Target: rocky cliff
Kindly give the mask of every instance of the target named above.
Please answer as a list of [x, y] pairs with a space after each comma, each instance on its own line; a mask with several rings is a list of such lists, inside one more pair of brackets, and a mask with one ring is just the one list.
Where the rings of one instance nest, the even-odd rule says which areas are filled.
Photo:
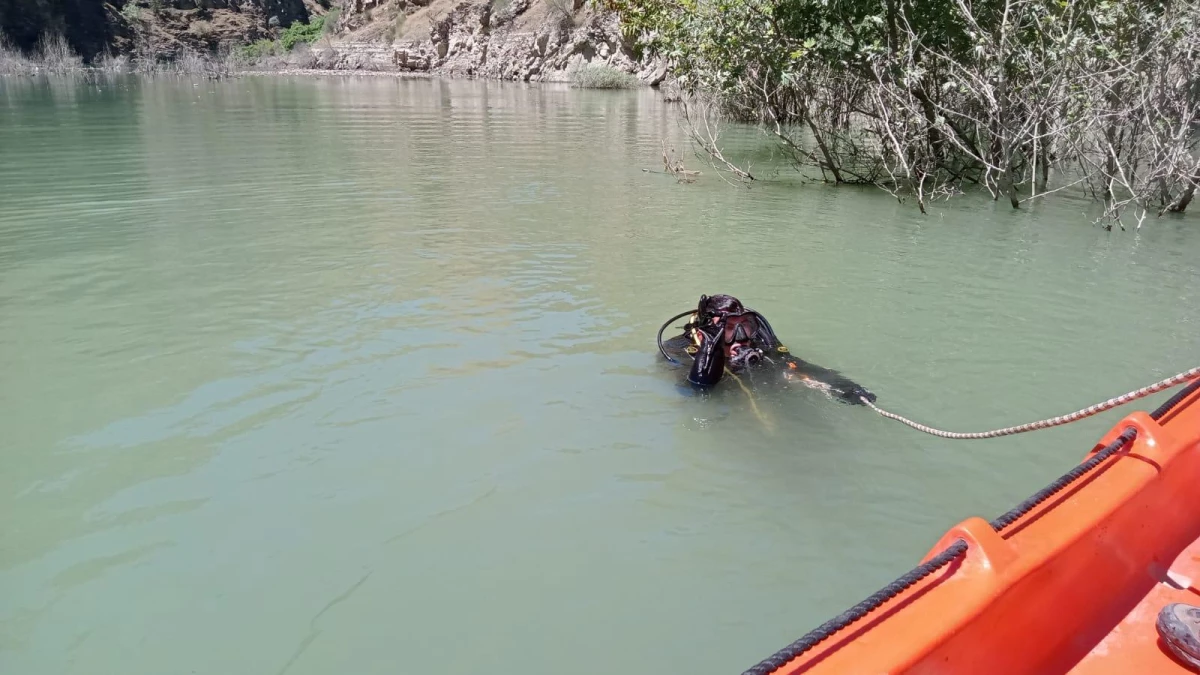
[[102, 52], [114, 37], [111, 6], [101, 0], [0, 0], [0, 37], [24, 50], [31, 50], [44, 33], [59, 32], [64, 35], [75, 50], [88, 56]]
[[406, 4], [406, 0], [386, 4], [373, 0], [352, 0], [343, 10], [341, 25], [345, 37], [329, 43], [323, 67], [352, 70], [395, 70], [458, 77], [528, 81], [568, 81], [573, 70], [588, 65], [602, 65], [638, 76], [644, 84], [657, 85], [667, 76], [666, 64], [639, 61], [621, 36], [616, 15], [583, 7], [580, 0], [569, 6], [570, 0], [510, 0], [503, 5], [487, 0], [437, 1], [422, 5]]
[[285, 28], [295, 22], [308, 23], [311, 12], [303, 0], [128, 0], [119, 13], [124, 21], [119, 34], [113, 41], [115, 51], [159, 59], [172, 59], [185, 50], [202, 53], [236, 47], [276, 36], [281, 28]]
[[31, 51], [44, 33], [62, 33], [75, 51], [89, 60], [104, 52], [134, 54], [140, 51], [158, 58], [172, 58], [184, 49], [200, 52], [214, 51], [223, 46], [236, 46], [271, 37], [294, 22], [308, 22], [311, 11], [325, 11], [318, 4], [307, 4], [304, 0], [115, 0], [0, 0], [0, 35], [22, 50]]
[[105, 52], [128, 54], [145, 61], [171, 60], [185, 53], [212, 53], [280, 36], [280, 31], [295, 22], [307, 23], [313, 14], [325, 14], [328, 25], [317, 43], [279, 57], [277, 48], [257, 64], [258, 69], [301, 69], [393, 71], [457, 77], [527, 81], [568, 81], [576, 69], [599, 66], [637, 76], [643, 84], [657, 85], [668, 75], [665, 63], [641, 61], [622, 37], [617, 16], [584, 5], [584, 0], [126, 0], [107, 3], [96, 0], [0, 0], [0, 29], [19, 46], [29, 50], [46, 31], [63, 30], [72, 47], [88, 60]]

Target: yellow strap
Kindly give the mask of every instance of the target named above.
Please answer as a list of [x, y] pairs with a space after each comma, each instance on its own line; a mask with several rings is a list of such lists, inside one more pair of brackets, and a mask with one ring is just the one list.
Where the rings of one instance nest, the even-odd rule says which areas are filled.
[[753, 412], [768, 430], [773, 432], [775, 428], [773, 423], [763, 415], [758, 406], [755, 398], [752, 392], [745, 384], [739, 376], [726, 368], [726, 372], [735, 380], [748, 397], [752, 407]]

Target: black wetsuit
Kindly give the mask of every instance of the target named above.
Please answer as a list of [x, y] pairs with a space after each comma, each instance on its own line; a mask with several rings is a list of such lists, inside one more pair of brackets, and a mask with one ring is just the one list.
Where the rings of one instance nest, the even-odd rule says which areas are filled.
[[[780, 342], [765, 319], [755, 311], [740, 307], [740, 302], [730, 296], [704, 296], [696, 313], [692, 315], [683, 333], [661, 343], [664, 356], [690, 367], [688, 379], [695, 387], [704, 388], [715, 386], [727, 372], [743, 375], [755, 383], [789, 386], [800, 385], [823, 391], [836, 399], [853, 404], [862, 404], [862, 397], [874, 403], [875, 395], [836, 371], [813, 364], [796, 357]], [[711, 311], [712, 302], [718, 298], [732, 311]]]

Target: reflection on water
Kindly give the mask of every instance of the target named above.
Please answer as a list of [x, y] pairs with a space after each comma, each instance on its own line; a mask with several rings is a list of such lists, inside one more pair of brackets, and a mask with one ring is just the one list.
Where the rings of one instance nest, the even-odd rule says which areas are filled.
[[1190, 219], [1153, 221], [1140, 233], [1106, 233], [1083, 222], [1084, 201], [1064, 199], [1019, 211], [964, 198], [927, 218], [877, 192], [772, 183], [733, 189], [708, 172], [692, 186], [656, 174], [662, 139], [683, 148], [671, 109], [652, 92], [582, 92], [554, 87], [373, 79], [242, 79], [227, 81], [126, 80], [94, 84], [0, 78], [0, 413], [5, 434], [0, 502], [7, 526], [0, 554], [0, 666], [12, 673], [557, 672], [737, 672], [910, 567], [948, 526], [969, 515], [995, 516], [1069, 467], [1121, 413], [1030, 436], [970, 443], [930, 439], [809, 391], [757, 400], [765, 426], [737, 388], [690, 397], [653, 347], [658, 324], [706, 293], [731, 292], [765, 313], [793, 352], [856, 378], [896, 411], [954, 429], [988, 428], [1068, 411], [1194, 365], [1198, 240]]

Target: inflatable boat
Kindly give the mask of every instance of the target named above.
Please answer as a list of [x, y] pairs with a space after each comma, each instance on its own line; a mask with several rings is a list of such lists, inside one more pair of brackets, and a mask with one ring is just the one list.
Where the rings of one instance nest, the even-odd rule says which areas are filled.
[[1137, 675], [1197, 673], [1173, 657], [1154, 626], [1160, 610], [1172, 603], [1200, 604], [1200, 380], [1193, 381], [1152, 413], [1134, 412], [1115, 425], [1076, 467], [1007, 513], [990, 522], [973, 516], [946, 532], [917, 567], [862, 602], [747, 670], [745, 675], [808, 675], [893, 673], [1026, 675], [1030, 674]]

